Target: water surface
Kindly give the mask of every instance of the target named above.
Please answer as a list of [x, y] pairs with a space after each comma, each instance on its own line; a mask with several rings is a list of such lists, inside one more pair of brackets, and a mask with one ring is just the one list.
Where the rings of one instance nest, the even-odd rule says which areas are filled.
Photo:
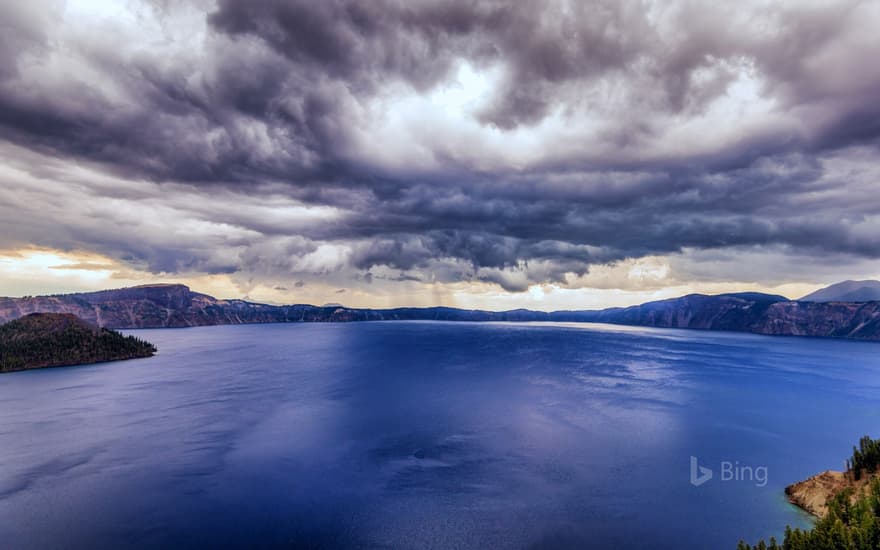
[[[807, 519], [783, 499], [783, 486], [828, 468], [840, 468], [860, 435], [880, 433], [880, 344], [589, 325], [401, 322], [260, 325], [131, 331], [159, 346], [160, 354], [152, 359], [6, 374], [0, 377], [0, 547], [11, 548], [291, 547], [296, 548], [734, 548], [738, 540], [780, 535], [786, 524], [808, 525]], [[721, 461], [768, 469], [768, 482], [721, 480]], [[690, 456], [716, 471], [714, 479], [697, 488], [688, 481]]]

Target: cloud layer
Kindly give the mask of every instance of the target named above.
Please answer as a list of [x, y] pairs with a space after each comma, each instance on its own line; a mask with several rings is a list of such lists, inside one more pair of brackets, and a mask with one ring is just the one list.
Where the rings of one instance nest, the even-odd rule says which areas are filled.
[[[590, 285], [589, 269], [649, 257], [669, 257], [673, 282], [725, 280], [775, 284], [808, 279], [811, 270], [831, 278], [880, 258], [880, 206], [878, 152], [880, 130], [880, 66], [876, 62], [880, 5], [866, 1], [713, 4], [639, 1], [545, 2], [460, 1], [238, 1], [44, 2], [0, 5], [0, 152], [0, 248], [35, 246], [94, 252], [153, 273], [228, 274], [241, 281], [297, 290], [315, 280], [343, 290], [483, 282], [516, 292], [544, 282], [571, 288]], [[832, 255], [840, 272], [818, 269]], [[805, 266], [796, 273], [778, 273], [794, 264]]]

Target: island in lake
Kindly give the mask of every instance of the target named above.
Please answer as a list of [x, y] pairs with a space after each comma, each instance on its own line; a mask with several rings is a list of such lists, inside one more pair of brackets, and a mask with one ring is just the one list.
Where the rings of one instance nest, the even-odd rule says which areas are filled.
[[132, 336], [126, 336], [115, 331], [96, 327], [69, 313], [33, 313], [0, 326], [0, 372], [6, 372], [49, 367], [65, 366], [150, 357], [156, 353], [156, 346]]

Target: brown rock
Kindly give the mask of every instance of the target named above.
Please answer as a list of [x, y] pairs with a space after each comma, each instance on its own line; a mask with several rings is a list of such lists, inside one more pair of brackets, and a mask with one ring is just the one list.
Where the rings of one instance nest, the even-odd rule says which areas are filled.
[[854, 480], [850, 473], [829, 470], [786, 487], [785, 492], [790, 502], [811, 514], [821, 519], [828, 513], [828, 504], [835, 495], [848, 488], [854, 488], [852, 499], [853, 503], [876, 475], [864, 474], [860, 480]]

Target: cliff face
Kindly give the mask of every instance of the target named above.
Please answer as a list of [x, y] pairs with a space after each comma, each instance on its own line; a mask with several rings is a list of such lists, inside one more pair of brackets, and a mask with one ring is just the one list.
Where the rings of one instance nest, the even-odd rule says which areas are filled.
[[[0, 298], [0, 323], [36, 312], [69, 313], [97, 326], [112, 328], [152, 328], [252, 322], [259, 322], [259, 307], [236, 307], [235, 303], [218, 300], [206, 295], [193, 292], [185, 285], [152, 285], [115, 290], [65, 295], [18, 298]], [[251, 316], [240, 316], [241, 308]]]
[[786, 301], [785, 297], [753, 293], [712, 296], [695, 294], [673, 299], [654, 302], [617, 310], [606, 310], [600, 313], [599, 320], [603, 322], [643, 326], [722, 330], [750, 330], [755, 321], [762, 318], [773, 304]]
[[739, 331], [771, 335], [790, 335], [868, 339], [880, 339], [880, 302], [854, 303], [836, 302], [828, 303], [794, 302], [779, 296], [750, 293], [713, 296], [691, 295], [680, 298], [655, 302], [618, 310], [606, 310], [598, 314], [597, 321], [618, 324], [659, 327]]
[[880, 339], [880, 302], [854, 303], [835, 302], [827, 303], [785, 302], [772, 305], [766, 316], [755, 323], [756, 331], [764, 334], [791, 335], [824, 336], [869, 339]]
[[334, 308], [316, 308], [312, 306], [273, 306], [237, 300], [219, 300], [207, 295], [194, 292], [184, 285], [150, 285], [123, 289], [55, 296], [20, 298], [0, 298], [0, 322], [11, 320], [33, 312], [69, 313], [98, 326], [113, 328], [167, 328], [213, 325], [298, 321], [315, 321], [346, 320], [343, 315], [333, 315]]
[[855, 303], [837, 302], [826, 303], [792, 302], [783, 297], [756, 293], [745, 293], [710, 296], [696, 294], [624, 308], [615, 308], [598, 311], [557, 311], [552, 313], [524, 310], [497, 312], [440, 307], [428, 308], [403, 308], [380, 310], [347, 308], [336, 305], [321, 307], [306, 305], [275, 306], [238, 300], [221, 300], [195, 292], [182, 285], [150, 285], [124, 289], [56, 296], [17, 298], [0, 298], [0, 323], [35, 312], [71, 313], [95, 325], [111, 328], [152, 328], [275, 322], [342, 322], [384, 320], [509, 321], [599, 322], [639, 326], [738, 331], [775, 335], [797, 335], [880, 340], [880, 302]]
[[[55, 296], [16, 298], [0, 298], [0, 323], [34, 312], [70, 313], [96, 325], [111, 328], [154, 328], [280, 322], [345, 322], [379, 320], [514, 321], [551, 320], [551, 313], [522, 310], [495, 312], [440, 307], [430, 308], [402, 308], [382, 310], [347, 308], [336, 305], [323, 306], [301, 305], [277, 306], [249, 302], [241, 300], [219, 300], [207, 295], [194, 292], [184, 285], [150, 285], [123, 289]], [[584, 315], [577, 312], [561, 312], [562, 320], [576, 320]]]
[[115, 290], [54, 296], [18, 298], [0, 298], [0, 322], [6, 322], [36, 312], [69, 313], [95, 325], [111, 328], [154, 328], [277, 322], [336, 322], [401, 319], [472, 320], [505, 320], [504, 316], [498, 313], [461, 310], [450, 308], [403, 308], [392, 310], [351, 309], [337, 306], [319, 307], [308, 305], [274, 306], [238, 300], [219, 300], [207, 295], [193, 292], [185, 285], [151, 285]]

